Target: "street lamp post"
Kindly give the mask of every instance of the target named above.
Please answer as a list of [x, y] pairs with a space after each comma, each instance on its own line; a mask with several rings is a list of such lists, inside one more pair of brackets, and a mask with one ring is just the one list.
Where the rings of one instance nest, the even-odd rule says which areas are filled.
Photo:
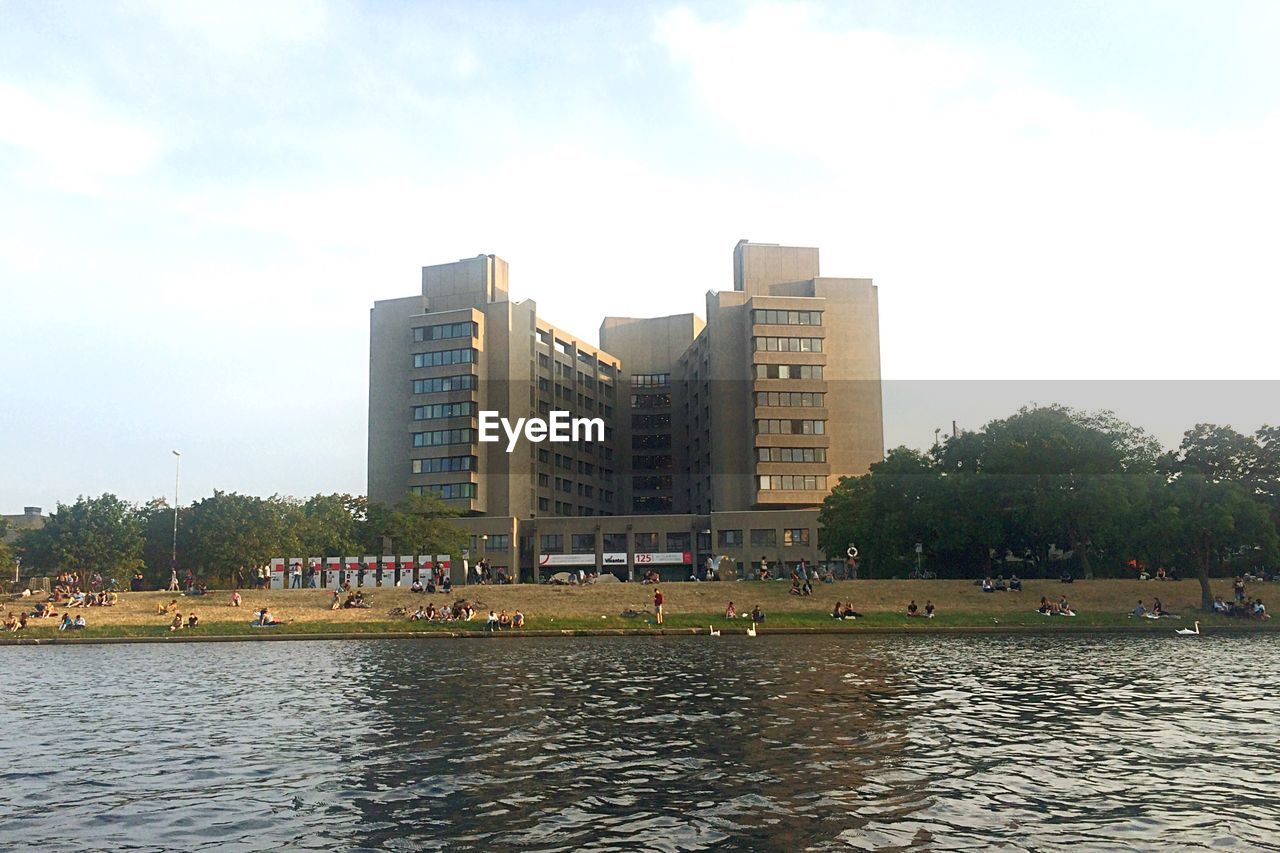
[[177, 567], [176, 558], [176, 546], [178, 527], [179, 490], [180, 482], [180, 467], [181, 453], [176, 450], [171, 451], [175, 457], [175, 501], [174, 506], [173, 531], [171, 561], [171, 570], [176, 571]]
[[[478, 579], [483, 577], [483, 565], [487, 557], [487, 545], [489, 537], [487, 533], [480, 534], [480, 559], [475, 568]], [[471, 582], [468, 578], [467, 583]]]

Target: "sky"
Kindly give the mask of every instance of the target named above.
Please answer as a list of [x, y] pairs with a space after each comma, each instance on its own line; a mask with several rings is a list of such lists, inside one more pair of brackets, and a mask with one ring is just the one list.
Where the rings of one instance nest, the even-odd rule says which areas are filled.
[[369, 306], [419, 291], [421, 266], [492, 252], [509, 261], [513, 298], [534, 298], [546, 319], [593, 341], [602, 316], [703, 312], [706, 290], [731, 289], [731, 248], [740, 239], [820, 247], [823, 274], [874, 278], [879, 292], [887, 445], [924, 446], [953, 419], [970, 429], [1032, 401], [1111, 407], [1170, 444], [1198, 419], [1249, 429], [1279, 421], [1280, 213], [1280, 3], [1084, 2], [629, 3], [175, 2], [0, 2], [0, 512], [110, 491], [135, 502], [174, 493], [174, 449], [182, 451], [182, 503], [219, 489], [266, 495], [365, 491]]

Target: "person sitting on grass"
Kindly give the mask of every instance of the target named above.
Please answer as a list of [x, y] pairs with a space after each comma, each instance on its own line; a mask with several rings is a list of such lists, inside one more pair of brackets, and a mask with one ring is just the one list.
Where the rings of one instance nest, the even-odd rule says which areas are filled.
[[424, 621], [427, 617], [424, 608], [420, 605], [410, 617], [410, 621]]
[[1022, 583], [1015, 573], [1010, 576], [1008, 587], [1010, 591], [1022, 591]]
[[1050, 603], [1047, 599], [1047, 597], [1042, 596], [1037, 612], [1043, 615], [1049, 615], [1052, 611], [1052, 607]]
[[410, 587], [410, 592], [415, 593], [421, 593], [424, 591], [424, 587], [422, 585], [419, 580], [415, 579]]
[[442, 593], [447, 594], [451, 593], [452, 589], [452, 583], [451, 576], [446, 575], [441, 584], [441, 589]]
[[168, 615], [172, 612], [175, 612], [177, 608], [177, 604], [176, 599], [172, 599], [168, 604], [158, 603], [157, 606], [157, 615]]
[[58, 616], [52, 604], [47, 602], [37, 602], [34, 610], [32, 614], [33, 618], [50, 618]]
[[187, 629], [193, 629], [197, 627], [200, 621], [198, 615], [193, 612], [188, 615], [186, 625]]
[[864, 615], [854, 610], [851, 601], [847, 601], [843, 605], [837, 601], [833, 616], [841, 620], [861, 618]]
[[995, 588], [992, 581], [988, 576], [981, 581], [981, 591], [984, 593], [993, 593]]
[[242, 604], [242, 597], [238, 590], [232, 592], [229, 604], [230, 607], [240, 607]]
[[511, 616], [503, 609], [500, 613], [498, 618], [499, 628], [502, 629], [508, 629], [512, 628], [513, 624]]
[[266, 627], [284, 624], [282, 621], [277, 620], [267, 607], [264, 606], [259, 612], [258, 620], [256, 624], [261, 627]]
[[495, 631], [499, 629], [499, 621], [495, 611], [490, 610], [488, 616], [485, 627], [485, 630], [490, 631]]
[[1071, 609], [1065, 596], [1062, 596], [1058, 602], [1056, 611], [1059, 615], [1068, 616], [1076, 616], [1075, 612]]
[[73, 629], [78, 630], [85, 629], [87, 626], [87, 620], [83, 614], [78, 614], [75, 619], [72, 626]]
[[733, 601], [729, 601], [725, 611], [725, 618], [732, 619], [737, 617], [737, 611]]
[[433, 602], [429, 602], [426, 607], [424, 612], [427, 619], [433, 621], [438, 618], [438, 613]]
[[525, 617], [521, 610], [516, 609], [512, 617], [512, 628], [524, 628]]
[[844, 611], [842, 603], [838, 600], [837, 600], [834, 605], [831, 615], [833, 619], [844, 619]]
[[931, 619], [935, 616], [935, 607], [931, 601], [932, 600], [927, 600], [924, 610], [925, 617]]
[[1131, 615], [1134, 617], [1143, 617], [1146, 611], [1143, 600], [1139, 600], [1133, 610]]
[[18, 631], [18, 620], [12, 611], [8, 611], [4, 620], [3, 625], [4, 630], [12, 633]]
[[766, 614], [758, 604], [756, 604], [751, 612], [750, 616], [753, 623], [763, 623], [766, 618]]
[[1230, 610], [1228, 606], [1221, 596], [1216, 596], [1212, 606], [1214, 613], [1225, 614]]
[[792, 580], [791, 587], [789, 591], [789, 595], [802, 596], [800, 581], [797, 575], [793, 571], [792, 576]]
[[999, 575], [996, 580], [995, 585], [995, 591], [1007, 591], [1008, 588], [1004, 579], [1002, 575]]
[[920, 616], [919, 609], [915, 601], [911, 600], [906, 609], [906, 615], [909, 617], [916, 617]]
[[73, 621], [70, 613], [64, 612], [62, 620], [58, 628], [59, 631], [64, 631], [73, 627]]
[[182, 614], [180, 612], [176, 612], [173, 617], [168, 628], [171, 632], [181, 630], [184, 626], [184, 622]]
[[1252, 611], [1252, 618], [1259, 620], [1269, 619], [1270, 615], [1267, 611], [1261, 599], [1259, 598], [1255, 600]]

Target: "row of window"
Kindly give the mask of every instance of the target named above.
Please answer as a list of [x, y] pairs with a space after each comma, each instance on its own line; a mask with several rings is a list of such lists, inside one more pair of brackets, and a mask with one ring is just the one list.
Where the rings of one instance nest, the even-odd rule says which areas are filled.
[[759, 479], [759, 490], [784, 490], [788, 491], [797, 490], [808, 491], [825, 490], [827, 477], [823, 475], [761, 475]]
[[752, 338], [753, 351], [760, 352], [764, 351], [773, 352], [812, 352], [819, 353], [823, 351], [823, 338], [766, 337], [758, 336]]
[[451, 499], [472, 498], [476, 497], [476, 485], [472, 483], [451, 483], [453, 484], [417, 485], [410, 488], [411, 492], [421, 495], [433, 494], [445, 500]]
[[[569, 535], [570, 554], [590, 554], [595, 552], [595, 533], [576, 533]], [[665, 550], [669, 552], [682, 553], [691, 552], [691, 533], [686, 532], [670, 532], [665, 535]], [[650, 553], [659, 551], [660, 535], [655, 532], [634, 532], [634, 551], [640, 553]], [[626, 533], [601, 533], [602, 551], [606, 553], [621, 553], [627, 550]], [[541, 534], [539, 542], [540, 552], [544, 554], [564, 553], [565, 539], [564, 534]]]
[[775, 325], [822, 325], [822, 311], [805, 311], [762, 309], [756, 309], [752, 311], [754, 324]]
[[825, 434], [825, 420], [766, 419], [757, 419], [755, 430], [756, 434], [779, 434], [820, 435]]
[[466, 390], [473, 390], [477, 388], [477, 378], [473, 373], [460, 375], [413, 380], [413, 394], [419, 394], [436, 393]]
[[768, 364], [756, 364], [755, 369], [755, 375], [757, 379], [788, 379], [823, 380], [823, 365], [790, 365]]
[[474, 552], [478, 550], [493, 551], [501, 551], [508, 550], [510, 546], [510, 534], [491, 534], [486, 537], [482, 536], [478, 537], [474, 535], [471, 538], [470, 548]]
[[820, 407], [824, 405], [825, 394], [821, 392], [755, 392], [755, 405], [772, 407], [787, 406]]
[[671, 414], [652, 414], [650, 415], [632, 415], [631, 421], [631, 425], [634, 430], [658, 430], [669, 429], [671, 425]]
[[638, 470], [663, 470], [670, 469], [674, 466], [671, 455], [656, 455], [652, 456], [632, 456], [632, 468]]
[[[569, 502], [563, 502], [556, 500], [554, 504], [554, 514], [561, 516], [579, 516], [590, 517], [598, 515], [612, 515], [612, 513], [605, 510], [598, 511], [595, 507], [580, 505], [576, 506]], [[538, 511], [548, 513], [552, 512], [552, 500], [541, 496], [538, 500]], [[614, 501], [613, 492], [602, 491], [602, 499], [606, 504], [610, 504]]]
[[473, 412], [473, 405], [470, 401], [413, 406], [413, 420], [421, 420], [460, 417], [469, 417]]
[[776, 447], [762, 447], [757, 449], [759, 462], [802, 462], [819, 463], [826, 462], [827, 456], [826, 448]]
[[654, 476], [632, 476], [632, 485], [634, 490], [671, 490], [673, 483], [673, 479], [671, 475], [658, 475]]
[[441, 457], [412, 460], [412, 474], [429, 474], [446, 472], [471, 471], [476, 469], [476, 456], [453, 456], [451, 457]]
[[670, 373], [661, 373], [659, 374], [636, 374], [631, 377], [631, 385], [635, 388], [662, 387], [670, 385]]
[[672, 437], [670, 433], [664, 434], [632, 434], [632, 444], [633, 450], [652, 450], [669, 448], [672, 443]]
[[467, 349], [447, 350], [431, 352], [417, 353], [413, 355], [413, 368], [422, 368], [475, 362], [477, 353], [476, 349], [468, 348]]
[[662, 393], [658, 394], [635, 394], [631, 395], [631, 408], [663, 408], [670, 407], [672, 401], [671, 394], [667, 393]]
[[[810, 544], [810, 528], [790, 528], [783, 530], [783, 544], [788, 547], [795, 546], [806, 546]], [[739, 548], [743, 546], [743, 530], [718, 530], [718, 548]], [[776, 531], [772, 529], [752, 529], [751, 534], [751, 542], [752, 546], [771, 547], [776, 546]]]
[[478, 323], [468, 321], [420, 327], [413, 328], [413, 341], [418, 342], [478, 336]]
[[423, 447], [456, 444], [471, 444], [476, 442], [477, 431], [469, 428], [461, 429], [447, 429], [412, 433], [412, 442], [414, 447]]

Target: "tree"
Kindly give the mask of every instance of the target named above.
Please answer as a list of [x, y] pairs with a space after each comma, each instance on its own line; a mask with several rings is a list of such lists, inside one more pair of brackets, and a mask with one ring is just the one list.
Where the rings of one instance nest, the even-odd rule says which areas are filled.
[[914, 563], [914, 543], [932, 541], [929, 506], [938, 488], [939, 473], [927, 457], [916, 451], [901, 446], [890, 451], [884, 460], [873, 464], [867, 474], [857, 478], [843, 477], [824, 502], [819, 514], [820, 533], [819, 544], [829, 556], [843, 556], [850, 542], [856, 544], [867, 573], [885, 574]]
[[302, 505], [298, 538], [307, 556], [326, 555], [332, 556], [351, 555], [361, 547], [361, 528], [367, 516], [367, 500], [363, 497], [346, 494], [314, 495]]
[[[165, 498], [159, 497], [151, 500], [136, 509], [143, 533], [144, 542], [142, 555], [144, 576], [148, 587], [162, 588], [168, 583], [173, 555], [174, 511]], [[190, 511], [179, 511], [179, 531], [185, 536], [186, 519]]]
[[1195, 470], [1182, 472], [1169, 482], [1159, 498], [1155, 529], [1165, 541], [1195, 567], [1201, 588], [1203, 609], [1211, 611], [1213, 600], [1209, 580], [1212, 573], [1222, 573], [1233, 561], [1241, 560], [1247, 568], [1276, 560], [1277, 546], [1276, 528], [1263, 504], [1255, 499], [1242, 484], [1229, 481], [1216, 481]]
[[300, 549], [301, 505], [296, 501], [276, 496], [267, 499], [230, 492], [215, 491], [213, 496], [193, 503], [179, 555], [180, 561], [202, 575], [234, 582], [240, 569], [261, 565], [273, 557], [295, 554]]
[[[1117, 419], [1111, 412], [1085, 413], [1058, 405], [1032, 408], [1025, 407], [1009, 418], [990, 422], [979, 433], [967, 433], [947, 440], [935, 454], [945, 473], [956, 478], [985, 476], [991, 480], [977, 494], [981, 506], [1000, 515], [1005, 546], [1018, 553], [1029, 552], [1045, 563], [1053, 546], [1072, 549], [1085, 577], [1093, 577], [1092, 555], [1121, 544], [1122, 519], [1129, 514], [1146, 484], [1144, 475], [1155, 468], [1159, 444], [1139, 428]], [[981, 530], [981, 539], [998, 534], [994, 526]]]
[[41, 528], [24, 531], [19, 540], [19, 547], [25, 564], [48, 571], [73, 570], [83, 573], [97, 572], [123, 583], [141, 563], [143, 541], [141, 525], [133, 507], [113, 494], [106, 493], [96, 498], [79, 497], [74, 504], [67, 505], [60, 503]]
[[458, 514], [436, 495], [415, 495], [408, 496], [393, 507], [377, 504], [369, 504], [364, 528], [363, 545], [375, 551], [383, 548], [384, 539], [388, 539], [392, 551], [415, 554], [459, 554], [466, 546], [468, 540], [466, 532], [451, 522]]

